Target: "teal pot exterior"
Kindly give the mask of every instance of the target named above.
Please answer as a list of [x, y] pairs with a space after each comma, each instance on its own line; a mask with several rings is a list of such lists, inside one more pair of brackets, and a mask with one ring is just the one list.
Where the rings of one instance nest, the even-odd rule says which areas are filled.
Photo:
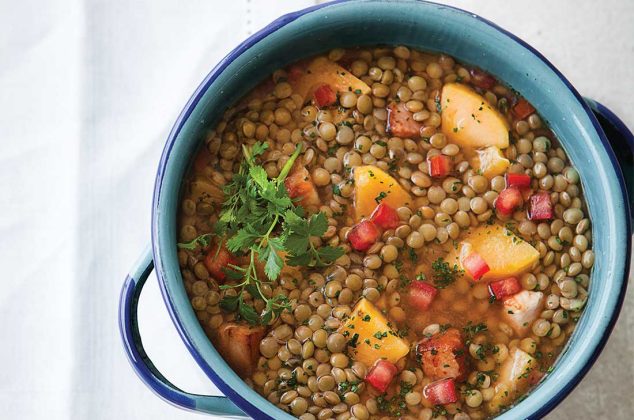
[[[169, 135], [157, 172], [152, 211], [152, 244], [127, 278], [121, 296], [120, 329], [128, 357], [141, 379], [161, 397], [183, 408], [223, 415], [278, 419], [292, 418], [249, 387], [225, 362], [204, 333], [192, 309], [183, 284], [177, 257], [177, 217], [182, 179], [207, 130], [215, 126], [227, 108], [273, 71], [297, 60], [338, 47], [400, 44], [423, 50], [448, 53], [459, 60], [482, 68], [519, 91], [534, 105], [556, 134], [580, 175], [592, 222], [594, 248], [596, 255], [587, 305], [575, 331], [551, 373], [522, 401], [501, 415], [499, 419], [541, 418], [568, 394], [587, 372], [603, 347], [618, 315], [624, 295], [630, 258], [631, 218], [626, 190], [619, 163], [602, 128], [590, 107], [564, 77], [540, 54], [525, 43], [492, 23], [467, 12], [438, 4], [418, 1], [344, 1], [321, 5], [283, 16], [246, 40], [219, 63], [204, 80], [185, 107]], [[158, 372], [144, 352], [136, 323], [136, 307], [140, 290], [154, 264], [167, 308], [185, 344], [202, 369], [228, 398], [192, 395], [178, 389]], [[628, 130], [616, 117], [598, 103], [590, 102], [593, 108], [613, 125], [622, 138], [625, 157], [634, 143]]]

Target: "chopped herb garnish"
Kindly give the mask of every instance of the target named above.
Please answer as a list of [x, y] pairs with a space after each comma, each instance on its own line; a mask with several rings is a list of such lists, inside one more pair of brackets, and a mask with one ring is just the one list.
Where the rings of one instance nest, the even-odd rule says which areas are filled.
[[408, 251], [409, 260], [415, 263], [418, 261], [418, 256], [416, 252], [413, 248], [409, 248]]
[[475, 352], [478, 359], [483, 360], [485, 359], [486, 355], [484, 346], [479, 346]]
[[441, 100], [439, 95], [437, 95], [434, 100], [435, 101], [437, 113], [440, 114], [442, 111]]
[[405, 396], [413, 390], [413, 385], [403, 381], [400, 381], [400, 389], [399, 393], [393, 395], [392, 397], [388, 398], [386, 393], [380, 395], [376, 399], [379, 410], [393, 417], [400, 417], [404, 415], [404, 413], [408, 411]]
[[437, 288], [445, 288], [454, 282], [458, 277], [462, 276], [463, 272], [462, 269], [461, 271], [455, 263], [453, 267], [450, 267], [449, 263], [445, 262], [443, 258], [439, 258], [432, 263], [432, 268], [433, 272], [432, 276], [434, 283]]
[[374, 334], [374, 337], [378, 339], [378, 340], [382, 340], [382, 338], [387, 337], [387, 333], [386, 331], [382, 332], [379, 331]]
[[287, 387], [294, 389], [296, 388], [298, 384], [297, 375], [297, 371], [295, 370], [293, 370], [291, 374], [291, 378], [288, 380], [286, 382]]
[[343, 381], [345, 382], [340, 382], [337, 389], [342, 395], [349, 391], [352, 392], [357, 392], [359, 387], [359, 381]]
[[399, 278], [400, 282], [400, 287], [404, 289], [405, 288], [411, 284], [411, 280], [406, 276], [404, 274], [400, 274]]
[[465, 327], [463, 329], [468, 340], [470, 340], [474, 338], [476, 334], [483, 332], [488, 331], [488, 328], [486, 324], [487, 323], [481, 322], [477, 324], [473, 324], [470, 320]]
[[403, 338], [407, 336], [409, 332], [409, 331], [408, 327], [404, 327], [398, 330], [397, 331], [397, 335], [401, 338]]
[[386, 192], [382, 191], [376, 196], [378, 197], [375, 197], [375, 201], [378, 203], [380, 203], [383, 199], [387, 197], [388, 194]]
[[356, 348], [358, 343], [359, 335], [358, 333], [354, 333], [352, 337], [348, 342], [348, 346], [355, 348]]

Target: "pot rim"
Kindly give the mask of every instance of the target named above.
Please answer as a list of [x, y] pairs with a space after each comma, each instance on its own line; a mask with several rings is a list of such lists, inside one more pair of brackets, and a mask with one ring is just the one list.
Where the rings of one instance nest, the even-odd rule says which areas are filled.
[[[163, 245], [159, 233], [161, 226], [161, 194], [172, 150], [181, 131], [203, 97], [213, 83], [231, 63], [263, 39], [301, 17], [313, 12], [348, 3], [385, 3], [379, 0], [363, 2], [356, 0], [340, 0], [318, 5], [284, 15], [271, 23], [241, 43], [218, 63], [205, 78], [189, 100], [176, 121], [169, 135], [160, 160], [155, 183], [152, 208], [152, 236], [153, 256], [156, 263], [159, 285], [170, 316], [186, 346], [198, 364], [219, 389], [246, 413], [259, 418], [292, 418], [249, 387], [234, 373], [221, 358], [219, 366], [212, 367], [209, 362], [202, 356], [185, 324], [180, 318], [177, 307], [167, 287], [165, 266], [175, 261], [166, 261], [163, 247], [173, 246], [173, 243]], [[611, 313], [600, 338], [594, 341], [594, 345], [585, 361], [572, 377], [566, 378], [565, 385], [548, 397], [539, 396], [543, 399], [532, 398], [542, 385], [549, 382], [548, 378], [531, 391], [526, 398], [498, 417], [502, 419], [522, 417], [531, 418], [541, 418], [549, 412], [570, 393], [586, 374], [594, 363], [604, 347], [618, 317], [624, 299], [631, 253], [631, 228], [628, 217], [622, 217], [626, 225], [625, 236], [626, 245], [623, 280], [613, 305], [606, 304], [605, 310]], [[573, 86], [544, 56], [528, 44], [516, 36], [486, 19], [461, 9], [427, 1], [415, 1], [401, 0], [394, 3], [418, 3], [422, 6], [440, 9], [447, 9], [472, 18], [514, 41], [545, 64], [561, 81], [572, 94], [588, 117], [594, 129], [594, 133], [599, 138], [617, 177], [621, 195], [626, 196], [625, 185], [615, 156], [605, 135], [593, 113]], [[624, 210], [627, 211], [627, 200], [624, 199]], [[220, 358], [212, 344], [212, 351]], [[566, 348], [573, 343], [571, 338]], [[530, 405], [537, 402], [536, 407]], [[224, 374], [221, 379], [219, 372]], [[560, 364], [557, 360], [555, 367]]]

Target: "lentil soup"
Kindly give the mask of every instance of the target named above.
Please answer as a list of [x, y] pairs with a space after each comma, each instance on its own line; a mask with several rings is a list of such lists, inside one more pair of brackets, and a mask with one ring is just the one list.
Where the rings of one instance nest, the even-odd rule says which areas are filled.
[[555, 137], [532, 106], [516, 92], [479, 69], [457, 63], [452, 57], [400, 47], [338, 50], [280, 69], [224, 114], [223, 119], [209, 132], [184, 181], [179, 222], [178, 256], [184, 284], [200, 323], [222, 356], [245, 381], [275, 405], [301, 419], [482, 419], [494, 417], [522, 398], [551, 368], [573, 331], [587, 298], [589, 276], [594, 260], [591, 231], [578, 175]]

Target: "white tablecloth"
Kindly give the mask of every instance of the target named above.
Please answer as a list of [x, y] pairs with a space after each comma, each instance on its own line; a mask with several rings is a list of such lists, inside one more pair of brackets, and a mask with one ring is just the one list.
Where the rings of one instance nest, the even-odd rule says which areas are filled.
[[[282, 13], [314, 3], [310, 0], [259, 1], [163, 0], [26, 0], [0, 3], [0, 245], [3, 276], [0, 292], [0, 322], [2, 337], [0, 348], [0, 419], [173, 419], [194, 417], [159, 400], [134, 375], [125, 358], [117, 330], [117, 297], [128, 268], [149, 240], [151, 194], [156, 166], [167, 134], [184, 103], [211, 67], [241, 40]], [[480, 13], [533, 44], [567, 75], [582, 93], [604, 102], [634, 127], [634, 110], [632, 106], [634, 54], [633, 3], [615, 0], [594, 2], [532, 0], [525, 2], [453, 0], [449, 3]], [[551, 415], [552, 419], [597, 418], [629, 418], [632, 411], [634, 325], [633, 296], [630, 292], [620, 321], [603, 355], [580, 387]], [[195, 365], [171, 324], [153, 277], [139, 305], [141, 329], [149, 354], [168, 378], [187, 391], [216, 394], [217, 390]]]

